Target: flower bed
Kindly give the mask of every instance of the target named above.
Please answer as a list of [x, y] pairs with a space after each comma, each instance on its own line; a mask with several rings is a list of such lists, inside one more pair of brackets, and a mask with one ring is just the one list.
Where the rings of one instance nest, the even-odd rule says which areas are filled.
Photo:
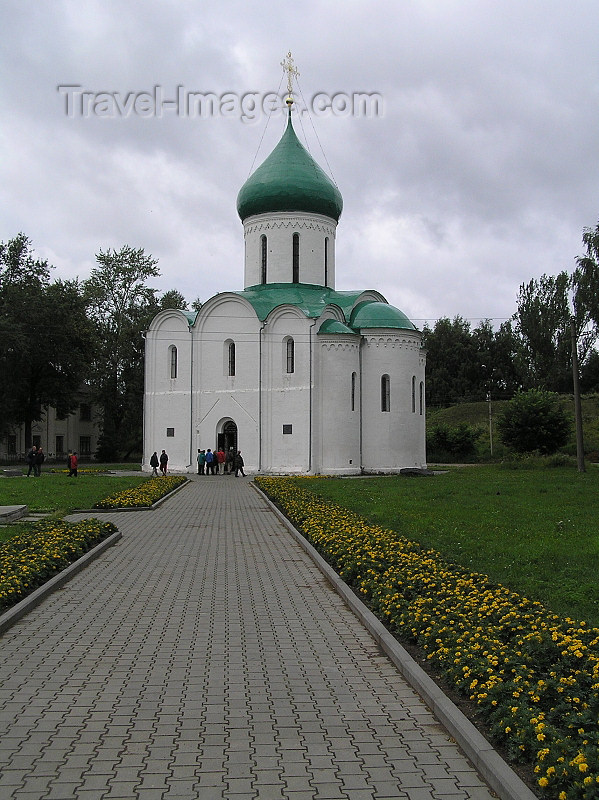
[[149, 479], [137, 487], [123, 491], [117, 492], [100, 501], [93, 506], [97, 509], [113, 509], [126, 508], [149, 507], [179, 486], [187, 481], [186, 476], [167, 476], [165, 477], [157, 477]]
[[30, 531], [16, 535], [0, 544], [0, 610], [12, 606], [76, 560], [118, 529], [111, 523], [101, 522], [96, 519], [87, 519], [72, 525], [63, 521], [43, 521], [36, 523]]
[[318, 498], [288, 478], [258, 478], [254, 479], [346, 581], [366, 600], [374, 612], [400, 637], [417, 644], [429, 660], [462, 693], [477, 704], [496, 742], [502, 744], [513, 759], [530, 763], [536, 774], [539, 795], [554, 800], [591, 800], [599, 797], [599, 630], [553, 614], [538, 603], [522, 597], [482, 575], [445, 562], [438, 552], [426, 549], [390, 530], [371, 525], [355, 514]]

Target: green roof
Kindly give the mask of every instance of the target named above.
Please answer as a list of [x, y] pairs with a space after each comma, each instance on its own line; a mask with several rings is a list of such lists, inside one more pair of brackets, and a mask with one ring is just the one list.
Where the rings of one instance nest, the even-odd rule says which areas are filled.
[[287, 212], [300, 211], [322, 214], [338, 221], [342, 211], [343, 205], [341, 194], [333, 182], [315, 161], [297, 138], [289, 115], [286, 129], [280, 141], [273, 151], [248, 179], [239, 192], [237, 200], [237, 210], [242, 221], [251, 215], [273, 212]]
[[318, 318], [328, 305], [335, 305], [342, 311], [346, 324], [333, 320], [324, 321], [319, 333], [354, 333], [363, 328], [395, 328], [416, 330], [414, 326], [400, 310], [386, 303], [369, 300], [360, 301], [360, 297], [364, 294], [364, 290], [354, 291], [337, 291], [330, 288], [316, 285], [299, 283], [272, 283], [256, 285], [234, 293], [248, 301], [253, 307], [259, 319], [263, 322], [275, 308], [284, 305], [292, 305], [296, 307], [309, 318]]
[[198, 312], [194, 311], [184, 310], [183, 313], [186, 317], [188, 321], [188, 324], [190, 327], [194, 325], [196, 317]]
[[353, 330], [346, 325], [334, 319], [326, 319], [321, 325], [318, 331], [318, 334], [346, 334], [356, 335], [356, 331]]
[[352, 311], [350, 321], [351, 327], [356, 329], [377, 328], [391, 328], [410, 329], [415, 330], [415, 327], [405, 314], [395, 307], [385, 303], [379, 302], [370, 302], [366, 301], [358, 304]]
[[234, 293], [244, 298], [250, 302], [260, 320], [264, 321], [275, 307], [288, 304], [296, 306], [309, 318], [318, 318], [326, 306], [332, 304], [339, 306], [347, 320], [352, 308], [364, 291], [335, 291], [328, 287], [302, 283], [269, 283], [256, 285]]

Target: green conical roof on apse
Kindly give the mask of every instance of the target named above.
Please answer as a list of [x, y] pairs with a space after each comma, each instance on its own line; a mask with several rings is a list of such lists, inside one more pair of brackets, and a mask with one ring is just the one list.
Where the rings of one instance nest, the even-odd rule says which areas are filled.
[[273, 151], [248, 179], [239, 192], [237, 200], [237, 211], [242, 221], [250, 216], [263, 213], [301, 211], [321, 214], [339, 221], [343, 206], [341, 194], [333, 182], [314, 160], [298, 139], [289, 114], [287, 126], [281, 139]]

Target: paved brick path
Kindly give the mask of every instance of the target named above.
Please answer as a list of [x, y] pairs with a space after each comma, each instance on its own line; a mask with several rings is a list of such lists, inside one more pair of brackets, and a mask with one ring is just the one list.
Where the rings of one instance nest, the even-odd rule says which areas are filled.
[[30, 800], [129, 800], [212, 799], [367, 800], [489, 800], [492, 796], [465, 758], [351, 613], [247, 480], [221, 476], [196, 479], [156, 511], [104, 515], [118, 524], [124, 538], [0, 638], [0, 799]]

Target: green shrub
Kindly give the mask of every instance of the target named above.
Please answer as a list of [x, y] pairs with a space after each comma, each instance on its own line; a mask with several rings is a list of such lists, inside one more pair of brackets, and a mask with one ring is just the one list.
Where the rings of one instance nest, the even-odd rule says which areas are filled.
[[476, 444], [482, 433], [482, 429], [462, 422], [455, 426], [451, 426], [442, 423], [434, 426], [427, 432], [427, 460], [432, 461], [473, 460], [476, 454]]
[[557, 394], [541, 390], [532, 389], [526, 392], [520, 392], [513, 397], [498, 416], [497, 427], [503, 443], [516, 453], [538, 453], [549, 455], [554, 453], [568, 442], [572, 423], [559, 403]]

